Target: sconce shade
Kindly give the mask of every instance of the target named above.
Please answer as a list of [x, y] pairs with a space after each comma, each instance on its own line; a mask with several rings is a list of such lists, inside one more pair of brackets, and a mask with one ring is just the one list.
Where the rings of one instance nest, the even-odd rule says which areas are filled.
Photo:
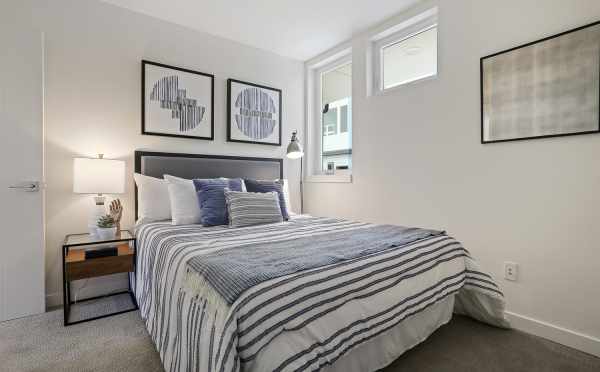
[[291, 140], [287, 147], [286, 156], [291, 159], [297, 159], [303, 157], [304, 153], [301, 145], [297, 137], [297, 133], [295, 130], [292, 134]]
[[73, 192], [85, 194], [120, 194], [125, 192], [125, 162], [120, 160], [115, 160], [96, 158], [74, 158], [73, 169]]

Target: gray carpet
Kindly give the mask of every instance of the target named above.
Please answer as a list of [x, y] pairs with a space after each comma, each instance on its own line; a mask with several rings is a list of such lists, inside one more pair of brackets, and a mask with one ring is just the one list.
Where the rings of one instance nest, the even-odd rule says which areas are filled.
[[[0, 323], [0, 371], [102, 371], [117, 372], [121, 371], [144, 372], [162, 371], [161, 363], [137, 311], [67, 327], [62, 327], [62, 311], [58, 310], [37, 316]], [[406, 353], [383, 372], [418, 371], [452, 372], [467, 371], [522, 371], [533, 372], [600, 371], [600, 359], [542, 339], [519, 332], [496, 329], [463, 317], [456, 317], [447, 325], [442, 327], [425, 342]]]
[[102, 314], [106, 314], [133, 309], [135, 308], [135, 304], [128, 293], [124, 293], [93, 300], [79, 302], [75, 304], [71, 305], [70, 316], [69, 322], [75, 322], [84, 319], [88, 319]]
[[122, 371], [157, 372], [162, 371], [162, 366], [158, 355], [137, 311], [66, 327], [62, 325], [63, 310], [57, 310], [41, 315], [0, 323], [0, 371], [49, 371], [80, 372], [103, 371], [118, 372]]
[[503, 330], [460, 316], [455, 316], [449, 324], [440, 328], [424, 342], [403, 355], [383, 371], [388, 372], [408, 371], [415, 372], [433, 371], [438, 372], [462, 372], [473, 371], [500, 372], [515, 371], [538, 372], [571, 372], [576, 371], [587, 372], [600, 372], [600, 358], [596, 357], [538, 337], [514, 330]]

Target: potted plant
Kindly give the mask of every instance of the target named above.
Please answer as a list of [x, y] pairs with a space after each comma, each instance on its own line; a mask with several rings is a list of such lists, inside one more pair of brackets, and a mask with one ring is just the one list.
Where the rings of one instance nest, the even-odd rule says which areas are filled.
[[97, 234], [100, 239], [105, 240], [114, 239], [116, 235], [117, 229], [116, 224], [114, 218], [110, 215], [106, 215], [99, 218], [97, 222]]

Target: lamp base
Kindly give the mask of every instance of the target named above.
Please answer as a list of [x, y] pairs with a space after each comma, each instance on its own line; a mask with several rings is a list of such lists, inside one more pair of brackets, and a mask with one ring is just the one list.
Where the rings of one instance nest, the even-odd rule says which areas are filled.
[[97, 223], [99, 218], [106, 215], [105, 200], [105, 196], [94, 196], [94, 203], [89, 213], [88, 222], [88, 231], [90, 235], [94, 237], [98, 237], [97, 228]]

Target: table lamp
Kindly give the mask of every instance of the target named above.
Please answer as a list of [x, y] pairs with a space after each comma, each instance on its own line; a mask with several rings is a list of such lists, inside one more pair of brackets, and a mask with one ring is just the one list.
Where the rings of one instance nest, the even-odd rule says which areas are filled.
[[73, 192], [80, 194], [97, 194], [93, 198], [93, 206], [90, 211], [88, 221], [88, 230], [91, 235], [96, 236], [97, 221], [102, 216], [106, 215], [105, 198], [104, 194], [120, 194], [124, 193], [125, 187], [125, 161], [117, 160], [104, 159], [102, 154], [99, 154], [98, 158], [74, 158], [73, 167]]

